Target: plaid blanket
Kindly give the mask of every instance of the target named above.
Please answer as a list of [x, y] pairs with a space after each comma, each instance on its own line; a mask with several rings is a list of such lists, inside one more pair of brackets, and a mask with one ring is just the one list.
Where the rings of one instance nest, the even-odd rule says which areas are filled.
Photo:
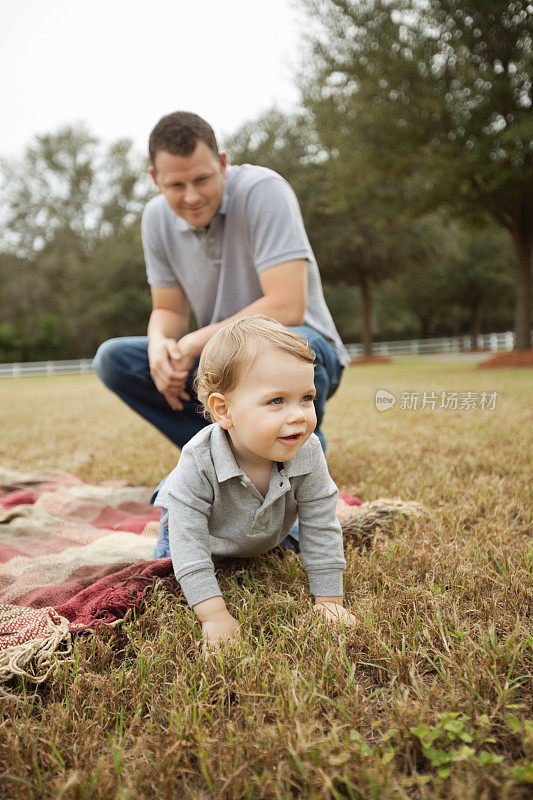
[[[152, 489], [115, 483], [92, 485], [66, 473], [28, 474], [0, 469], [0, 683], [18, 674], [41, 683], [56, 669], [58, 657], [68, 658], [72, 650], [71, 633], [96, 629], [101, 625], [113, 625], [122, 619], [128, 608], [139, 606], [147, 589], [161, 579], [170, 587], [176, 587], [170, 558], [151, 560], [158, 532], [160, 510], [148, 504]], [[346, 519], [360, 501], [341, 491], [338, 507], [339, 519]]]
[[158, 578], [173, 583], [171, 559], [151, 560], [158, 531], [160, 510], [149, 505], [151, 489], [111, 483], [94, 486], [65, 473], [27, 474], [0, 469], [0, 683], [15, 675], [23, 675], [37, 682], [44, 681], [56, 666], [56, 656], [69, 657], [72, 646], [70, 633], [112, 624], [123, 618], [127, 609], [139, 605], [147, 588], [153, 586]]

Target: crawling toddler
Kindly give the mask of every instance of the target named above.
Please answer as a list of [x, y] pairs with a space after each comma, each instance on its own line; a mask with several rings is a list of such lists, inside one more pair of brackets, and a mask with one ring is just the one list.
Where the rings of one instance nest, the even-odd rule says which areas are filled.
[[343, 608], [343, 573], [345, 566], [341, 528], [336, 516], [338, 490], [330, 477], [320, 442], [313, 432], [317, 422], [314, 407], [314, 352], [302, 337], [267, 316], [253, 315], [228, 324], [213, 336], [202, 351], [196, 380], [198, 399], [213, 423], [196, 434], [183, 448], [179, 462], [160, 490], [155, 504], [168, 510], [170, 550], [175, 574], [187, 600], [201, 622], [204, 641], [209, 645], [238, 637], [239, 623], [228, 611], [216, 578], [213, 561], [225, 557], [253, 557], [271, 550], [284, 540], [298, 516], [301, 556], [317, 612], [323, 613], [329, 621], [355, 624], [355, 616]]

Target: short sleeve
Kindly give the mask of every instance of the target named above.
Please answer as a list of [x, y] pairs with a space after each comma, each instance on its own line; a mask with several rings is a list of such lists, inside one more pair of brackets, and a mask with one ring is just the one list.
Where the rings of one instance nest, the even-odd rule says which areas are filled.
[[279, 176], [264, 178], [252, 188], [247, 199], [246, 214], [249, 238], [252, 250], [255, 268], [258, 272], [283, 262], [298, 259], [311, 259], [312, 255], [305, 230], [301, 213], [296, 195], [288, 183]]
[[178, 279], [171, 269], [165, 250], [163, 236], [163, 228], [160, 213], [160, 209], [154, 201], [159, 201], [159, 198], [155, 198], [146, 205], [142, 216], [141, 227], [141, 234], [148, 284], [158, 287], [169, 288], [180, 286]]

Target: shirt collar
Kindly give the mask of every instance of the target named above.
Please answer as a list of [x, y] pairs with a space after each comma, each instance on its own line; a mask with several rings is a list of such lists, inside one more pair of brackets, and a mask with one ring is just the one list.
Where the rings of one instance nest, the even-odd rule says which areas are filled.
[[[215, 422], [211, 437], [211, 454], [218, 482], [220, 483], [231, 478], [244, 475], [243, 470], [239, 467], [231, 450], [225, 430]], [[308, 474], [312, 471], [312, 453], [314, 433], [290, 461], [283, 462], [283, 467], [287, 478]]]
[[225, 430], [218, 424], [218, 423], [214, 423], [214, 426], [211, 437], [211, 454], [218, 482], [220, 483], [234, 477], [244, 475], [244, 473], [237, 463], [231, 450]]

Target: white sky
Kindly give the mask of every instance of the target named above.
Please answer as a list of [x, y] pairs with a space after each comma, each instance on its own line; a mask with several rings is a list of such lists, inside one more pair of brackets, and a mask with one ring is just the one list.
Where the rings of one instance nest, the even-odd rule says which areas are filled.
[[145, 151], [150, 130], [163, 114], [180, 109], [194, 111], [205, 117], [213, 126], [218, 137], [232, 132], [243, 122], [275, 103], [287, 110], [296, 104], [298, 94], [292, 83], [297, 49], [300, 41], [298, 16], [288, 0], [139, 0], [0, 0], [0, 106], [3, 110], [0, 131], [0, 156], [18, 156], [36, 133], [52, 132], [63, 124], [84, 120], [92, 133], [107, 141], [122, 137], [132, 138], [138, 150]]

